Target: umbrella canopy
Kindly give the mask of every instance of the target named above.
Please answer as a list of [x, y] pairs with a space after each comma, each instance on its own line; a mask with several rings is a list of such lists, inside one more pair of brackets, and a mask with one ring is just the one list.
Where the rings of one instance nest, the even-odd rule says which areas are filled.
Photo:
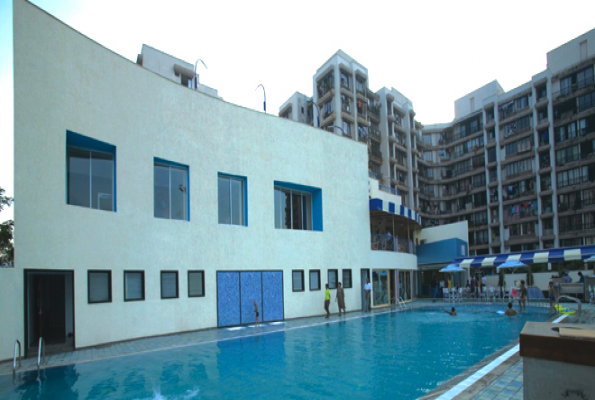
[[528, 266], [527, 265], [519, 261], [511, 259], [501, 264], [497, 267], [497, 269], [498, 273], [500, 269], [503, 268], [513, 268], [511, 269], [522, 267]]
[[464, 269], [459, 266], [459, 264], [457, 264], [453, 263], [442, 269], [438, 271], [443, 273], [448, 272], [461, 272], [465, 271]]
[[595, 254], [590, 257], [584, 260], [584, 262], [595, 262]]

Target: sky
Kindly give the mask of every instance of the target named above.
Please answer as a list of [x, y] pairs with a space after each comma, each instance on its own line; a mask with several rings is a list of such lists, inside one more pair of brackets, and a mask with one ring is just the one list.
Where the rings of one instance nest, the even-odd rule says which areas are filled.
[[[456, 0], [382, 1], [320, 1], [304, 0], [300, 2], [227, 0], [171, 0], [167, 2], [127, 0], [32, 0], [33, 3], [98, 43], [134, 62], [144, 43], [191, 63], [201, 58], [208, 68], [199, 65], [200, 83], [217, 89], [225, 101], [262, 111], [262, 90], [255, 91], [260, 83], [266, 88], [268, 112], [277, 115], [279, 108], [296, 90], [311, 97], [313, 88], [312, 78], [317, 69], [340, 48], [368, 69], [370, 89], [395, 88], [412, 101], [418, 121], [425, 125], [453, 121], [455, 100], [496, 79], [506, 92], [529, 81], [532, 76], [546, 69], [547, 52], [586, 32], [595, 28], [595, 1], [460, 1]], [[13, 102], [12, 61], [12, 0], [0, 0], [0, 186], [13, 196]], [[12, 208], [0, 213], [0, 221], [13, 218]]]

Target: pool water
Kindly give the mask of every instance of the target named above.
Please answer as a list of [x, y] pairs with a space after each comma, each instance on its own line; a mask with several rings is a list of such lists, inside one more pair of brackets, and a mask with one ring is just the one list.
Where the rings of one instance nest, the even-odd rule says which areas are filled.
[[391, 312], [374, 315], [354, 314], [340, 322], [290, 329], [279, 332], [107, 360], [46, 369], [37, 380], [37, 371], [21, 374], [20, 383], [13, 385], [11, 376], [0, 377], [0, 399], [195, 399], [224, 398], [228, 399], [255, 398], [313, 399], [324, 398], [388, 398], [411, 399], [420, 397], [517, 338], [526, 321], [544, 321], [548, 319], [547, 309], [535, 310], [512, 318], [497, 314], [494, 309], [484, 310], [467, 306], [459, 309], [459, 315], [454, 317], [435, 309], [399, 313]]

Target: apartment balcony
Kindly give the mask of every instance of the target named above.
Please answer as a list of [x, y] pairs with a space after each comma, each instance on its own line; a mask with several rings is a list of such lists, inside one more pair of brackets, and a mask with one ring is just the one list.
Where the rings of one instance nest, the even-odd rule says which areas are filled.
[[573, 233], [588, 234], [592, 234], [595, 229], [595, 222], [584, 222], [582, 223], [570, 223], [572, 224], [561, 223], [559, 226], [559, 232], [561, 236], [564, 234]]
[[372, 149], [368, 152], [369, 154], [369, 158], [373, 161], [378, 162], [376, 163], [382, 164], [382, 152], [379, 150]]
[[487, 129], [491, 128], [495, 126], [495, 120], [493, 117], [492, 119], [487, 121], [485, 125], [485, 129]]
[[503, 146], [517, 140], [522, 139], [522, 138], [533, 134], [533, 128], [532, 123], [530, 126], [519, 129], [513, 128], [509, 129], [506, 133], [501, 134], [500, 141], [500, 145]]
[[380, 120], [380, 111], [381, 107], [380, 103], [376, 102], [368, 104], [368, 116], [371, 117], [375, 118], [376, 120]]
[[527, 115], [532, 114], [533, 110], [532, 108], [527, 105], [527, 106], [520, 109], [514, 111], [510, 113], [505, 116], [500, 118], [499, 123], [500, 126], [504, 125], [515, 120], [516, 119], [521, 118]]
[[526, 244], [538, 242], [539, 240], [538, 236], [533, 232], [534, 233], [527, 233], [511, 235], [508, 240], [505, 240], [505, 246], [508, 247], [511, 245], [520, 244]]
[[324, 91], [322, 91], [319, 87], [318, 105], [321, 106], [325, 102], [333, 97], [335, 91], [333, 86], [327, 87], [329, 86], [326, 86]]
[[500, 219], [498, 218], [492, 218], [490, 222], [489, 226], [493, 228], [496, 227], [498, 227], [500, 224]]
[[382, 181], [382, 173], [378, 172], [369, 171], [369, 177], [373, 179], [380, 181], [378, 182]]
[[535, 128], [538, 130], [544, 129], [548, 127], [549, 127], [550, 123], [548, 118], [546, 117], [540, 120], [539, 120]]
[[395, 122], [393, 126], [395, 130], [396, 130], [404, 134], [406, 134], [406, 130], [405, 129], [399, 122]]
[[335, 115], [334, 111], [324, 111], [323, 116], [321, 123], [321, 127], [322, 125], [323, 127], [330, 124], [332, 125], [334, 121], [335, 117]]
[[475, 130], [468, 133], [461, 133], [461, 132], [447, 136], [439, 141], [438, 145], [453, 145], [457, 142], [467, 140], [479, 136], [483, 133], [483, 124], [481, 123], [476, 126]]
[[562, 89], [556, 92], [552, 93], [553, 103], [556, 104], [561, 102], [573, 96], [577, 96], [587, 91], [595, 88], [595, 81], [593, 75], [568, 87]]
[[537, 220], [538, 215], [536, 210], [525, 210], [527, 211], [522, 211], [518, 213], [512, 214], [505, 212], [504, 217], [504, 224], [508, 224], [513, 223], [529, 221], [533, 220]]
[[492, 237], [491, 246], [500, 246], [501, 244], [501, 240], [500, 236], [494, 236]]
[[396, 122], [396, 119], [394, 115], [392, 114], [387, 114], [387, 118], [389, 122], [394, 123]]
[[507, 206], [514, 202], [522, 202], [534, 199], [537, 197], [534, 189], [526, 190], [522, 192], [518, 192], [514, 195], [510, 195], [505, 192], [502, 194], [503, 198], [503, 205]]
[[371, 234], [371, 250], [378, 250], [402, 253], [416, 254], [415, 243], [411, 240], [402, 238], [394, 237], [390, 235], [375, 234]]
[[503, 184], [511, 183], [516, 180], [520, 180], [528, 176], [532, 176], [536, 173], [532, 170], [526, 170], [528, 171], [524, 171], [514, 174], [505, 176], [502, 181]]
[[359, 89], [356, 89], [356, 97], [362, 101], [363, 102], [367, 102], [367, 97], [366, 93], [367, 89], [364, 88], [363, 91]]
[[358, 116], [357, 120], [359, 125], [368, 127], [370, 124], [365, 116], [365, 114], [360, 114], [358, 111], [357, 118]]
[[399, 191], [396, 189], [392, 188], [389, 186], [381, 184], [379, 184], [379, 190], [392, 194], [396, 195], [400, 195]]
[[378, 143], [381, 143], [381, 138], [380, 131], [373, 129], [369, 129], [369, 135], [370, 139]]
[[547, 229], [543, 229], [543, 233], [541, 238], [543, 242], [544, 241], [549, 240], [554, 240], [555, 238], [555, 233], [553, 228], [545, 228]]
[[547, 96], [544, 96], [536, 100], [535, 108], [540, 108], [546, 106], [549, 102], [549, 100]]
[[393, 158], [390, 159], [392, 165], [393, 163], [399, 171], [400, 170], [404, 172], [406, 172], [408, 171], [407, 160], [400, 160]]

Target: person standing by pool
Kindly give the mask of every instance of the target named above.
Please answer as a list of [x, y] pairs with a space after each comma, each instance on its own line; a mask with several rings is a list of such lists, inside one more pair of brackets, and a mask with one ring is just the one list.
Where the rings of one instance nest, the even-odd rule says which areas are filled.
[[325, 301], [324, 306], [327, 314], [326, 314], [325, 318], [329, 318], [330, 314], [329, 310], [330, 302], [330, 292], [328, 282], [325, 286]]
[[470, 284], [471, 293], [471, 297], [475, 297], [476, 282], [475, 275], [472, 275], [471, 281]]
[[346, 313], [345, 308], [344, 292], [342, 286], [340, 282], [338, 282], [338, 285], [335, 299], [338, 304], [338, 307], [339, 311], [338, 316], [341, 316], [341, 311], [342, 309], [344, 314]]
[[435, 274], [433, 274], [432, 277], [430, 284], [433, 295], [432, 296], [433, 301], [435, 302], [435, 298], [437, 297], [437, 283]]
[[584, 283], [584, 277], [582, 273], [582, 272], [579, 271], [578, 273], [579, 279], [579, 283]]
[[513, 316], [517, 315], [517, 313], [513, 306], [511, 302], [508, 303], [508, 308], [504, 313], [504, 315], [509, 316]]
[[366, 311], [371, 311], [371, 296], [372, 286], [370, 283], [369, 278], [365, 280], [367, 282], [364, 287], [365, 296], [366, 306]]
[[550, 314], [551, 316], [554, 312], [555, 294], [555, 292], [554, 285], [552, 281], [549, 282], [548, 292], [550, 304]]
[[525, 281], [521, 279], [521, 284], [519, 296], [519, 310], [522, 312], [524, 309], [526, 312], [526, 302], [528, 295], [527, 289], [525, 286]]
[[259, 313], [258, 306], [256, 300], [254, 300], [254, 304], [255, 322], [255, 326], [258, 327], [259, 325]]

